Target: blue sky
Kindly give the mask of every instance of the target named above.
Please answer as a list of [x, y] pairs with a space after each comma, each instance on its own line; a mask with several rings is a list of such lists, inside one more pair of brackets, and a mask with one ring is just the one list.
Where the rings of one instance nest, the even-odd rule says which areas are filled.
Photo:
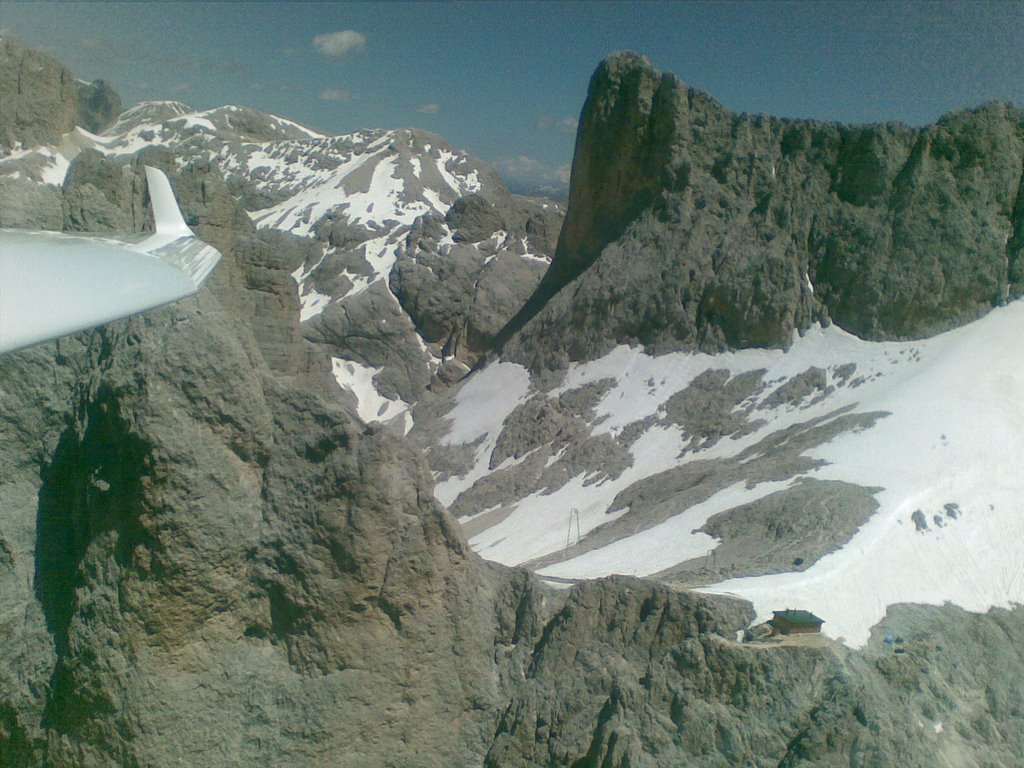
[[946, 112], [999, 98], [1024, 106], [1024, 2], [705, 2], [219, 3], [27, 3], [5, 0], [0, 5], [0, 28], [59, 58], [83, 79], [106, 78], [129, 104], [145, 99], [175, 98], [200, 109], [233, 103], [277, 113], [333, 133], [363, 128], [416, 126], [441, 133], [453, 144], [497, 165], [507, 176], [541, 180], [565, 174], [572, 155], [575, 127], [593, 68], [609, 52], [631, 48], [737, 111], [855, 122], [898, 120], [915, 126], [930, 122]]

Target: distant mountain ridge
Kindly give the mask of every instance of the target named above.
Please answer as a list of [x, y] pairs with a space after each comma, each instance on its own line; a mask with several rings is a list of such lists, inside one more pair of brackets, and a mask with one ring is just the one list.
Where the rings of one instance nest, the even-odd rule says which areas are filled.
[[[27, 128], [26, 140], [0, 157], [0, 224], [60, 229], [64, 225], [66, 204], [58, 192], [80, 154], [96, 153], [114, 163], [158, 150], [173, 153], [177, 167], [198, 162], [217, 169], [258, 228], [316, 240], [319, 250], [295, 270], [305, 335], [333, 353], [340, 385], [364, 402], [359, 413], [371, 420], [378, 420], [369, 404], [383, 398], [388, 420], [404, 412], [438, 376], [444, 381], [462, 375], [520, 306], [546, 269], [561, 222], [561, 207], [548, 201], [511, 195], [494, 169], [449, 145], [441, 136], [417, 129], [369, 130], [331, 137], [282, 117], [232, 105], [198, 111], [179, 101], [151, 101], [128, 107], [98, 135], [65, 124], [60, 135]], [[105, 226], [126, 226], [131, 217], [113, 210], [126, 204], [100, 182], [76, 184], [75, 216]], [[440, 274], [449, 287], [427, 300], [421, 282], [437, 282]], [[53, 65], [50, 92], [72, 76]], [[47, 100], [42, 100], [39, 122], [46, 124]], [[104, 171], [105, 184], [116, 184], [114, 172]], [[74, 93], [65, 99], [74, 110]], [[8, 51], [24, 50], [7, 42]]]

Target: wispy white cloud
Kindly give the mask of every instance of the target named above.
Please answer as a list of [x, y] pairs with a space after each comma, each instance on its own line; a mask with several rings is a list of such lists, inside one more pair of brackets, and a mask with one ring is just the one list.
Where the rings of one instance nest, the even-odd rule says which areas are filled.
[[497, 160], [494, 164], [500, 170], [514, 175], [535, 174], [539, 173], [545, 170], [545, 166], [535, 159], [525, 155], [521, 155], [516, 157], [504, 157]]
[[578, 120], [572, 117], [556, 118], [544, 116], [538, 120], [538, 128], [545, 130], [555, 130], [562, 133], [573, 134], [577, 131], [578, 125]]
[[313, 45], [316, 51], [324, 55], [339, 58], [349, 54], [362, 52], [365, 47], [366, 35], [354, 30], [345, 30], [318, 35], [313, 38]]
[[520, 156], [499, 158], [492, 164], [506, 180], [511, 190], [531, 194], [540, 194], [563, 200], [567, 193], [571, 169], [571, 165], [567, 164], [556, 167], [549, 166], [529, 156], [521, 155]]
[[318, 98], [321, 100], [330, 101], [352, 101], [357, 97], [353, 94], [343, 89], [326, 89], [320, 93]]
[[439, 105], [435, 103], [426, 103], [415, 108], [416, 112], [424, 114], [438, 114], [441, 110]]

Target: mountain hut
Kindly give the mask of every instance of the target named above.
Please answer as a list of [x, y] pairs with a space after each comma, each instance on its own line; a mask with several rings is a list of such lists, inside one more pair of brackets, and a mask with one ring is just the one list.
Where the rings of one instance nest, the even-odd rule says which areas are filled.
[[772, 635], [783, 635], [813, 633], [820, 633], [824, 620], [808, 611], [787, 609], [787, 610], [773, 612], [773, 618], [768, 622], [772, 627]]

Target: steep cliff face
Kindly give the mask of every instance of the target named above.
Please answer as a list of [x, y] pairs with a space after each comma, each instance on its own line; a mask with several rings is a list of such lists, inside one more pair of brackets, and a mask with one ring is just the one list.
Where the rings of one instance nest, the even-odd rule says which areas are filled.
[[[22, 150], [60, 143], [66, 133], [74, 128], [77, 98], [76, 82], [71, 72], [57, 61], [39, 52], [27, 48], [13, 38], [0, 36], [0, 159], [23, 154]], [[26, 173], [0, 175], [0, 227], [25, 227], [48, 230], [58, 230], [62, 227], [61, 199], [59, 191], [34, 183], [29, 177], [38, 178], [44, 158], [26, 160]]]
[[[459, 717], [495, 695], [486, 666], [490, 601], [455, 526], [429, 496], [429, 477], [409, 449], [383, 434], [365, 433], [339, 408], [308, 389], [276, 382], [248, 334], [210, 295], [165, 312], [64, 345], [63, 362], [41, 361], [46, 389], [61, 380], [69, 411], [47, 433], [56, 445], [43, 459], [8, 453], [20, 471], [7, 476], [25, 489], [20, 505], [5, 492], [4, 540], [13, 564], [5, 578], [4, 695], [8, 723], [4, 749], [12, 765], [186, 765], [208, 752], [213, 764], [319, 764], [318, 753], [344, 765], [384, 764], [384, 757], [414, 765], [418, 753], [460, 758], [483, 739], [477, 719]], [[38, 400], [15, 360], [5, 364], [5, 399], [24, 419]]]
[[69, 70], [50, 57], [28, 48], [10, 37], [0, 37], [0, 101], [3, 105], [0, 115], [0, 150], [9, 150], [17, 146], [25, 148], [57, 143], [65, 133], [74, 128], [77, 100], [77, 88], [75, 79]]
[[[879, 638], [860, 654], [814, 640], [770, 648], [733, 642], [716, 630], [731, 611], [727, 606], [711, 606], [637, 580], [618, 578], [576, 588], [537, 644], [530, 665], [499, 722], [485, 766], [558, 766], [627, 768], [682, 765], [702, 768], [740, 766], [902, 766], [1009, 765], [1018, 760], [1023, 736], [1016, 697], [1024, 685], [1017, 676], [999, 673], [1020, 663], [1021, 652], [1012, 639], [1024, 629], [1022, 611], [975, 617], [949, 608], [900, 607], [881, 629], [900, 634], [899, 654]], [[984, 690], [984, 714], [974, 720], [967, 701]], [[998, 719], [1006, 725], [986, 743], [988, 718]], [[967, 646], [981, 654], [982, 663], [964, 665]]]
[[[172, 178], [188, 218], [225, 256], [212, 287], [172, 308], [0, 359], [3, 465], [0, 549], [3, 553], [0, 754], [9, 765], [186, 765], [206, 753], [214, 764], [431, 764], [438, 754], [461, 764], [485, 749], [488, 714], [498, 706], [492, 653], [497, 580], [467, 549], [457, 526], [431, 496], [429, 472], [408, 444], [360, 425], [338, 399], [323, 357], [285, 358], [284, 347], [301, 350], [294, 283], [274, 281], [276, 261], [289, 259], [288, 242], [259, 239], [220, 181], [198, 166]], [[135, 195], [138, 165], [121, 168], [85, 155], [71, 173], [68, 191], [88, 208], [140, 201], [139, 229], [146, 225], [145, 197]], [[83, 198], [73, 192], [88, 185], [94, 190]]]
[[[70, 198], [60, 196], [70, 163], [80, 152], [128, 163], [138, 152], [162, 149], [191, 164], [203, 163], [212, 168], [256, 224], [250, 231], [275, 231], [315, 240], [284, 280], [297, 279], [304, 335], [337, 358], [338, 383], [359, 401], [361, 418], [382, 422], [402, 416], [429, 385], [463, 375], [535, 288], [550, 261], [563, 213], [554, 203], [511, 195], [495, 171], [433, 133], [417, 129], [369, 130], [332, 137], [284, 118], [233, 105], [198, 111], [178, 101], [142, 102], [117, 115], [121, 100], [105, 81], [79, 82], [58, 61], [5, 40], [1, 87], [11, 153], [0, 142], [0, 225], [61, 229], [63, 203], [75, 216], [75, 229], [132, 228], [133, 210], [120, 199], [107, 206], [90, 188], [78, 187]], [[384, 414], [377, 411], [377, 401], [388, 401]], [[61, 91], [69, 81], [74, 86], [70, 94]]]
[[846, 330], [871, 340], [923, 337], [962, 323], [1024, 290], [1020, 277], [1021, 186], [1024, 151], [1024, 112], [1001, 103], [953, 114], [922, 130], [895, 125], [856, 127], [735, 114], [633, 53], [609, 56], [595, 71], [580, 121], [566, 221], [551, 268], [523, 310], [498, 336], [499, 345], [521, 332], [506, 348], [507, 358], [546, 368], [597, 356], [618, 342], [643, 343], [655, 351], [787, 346], [792, 333], [829, 318]]

